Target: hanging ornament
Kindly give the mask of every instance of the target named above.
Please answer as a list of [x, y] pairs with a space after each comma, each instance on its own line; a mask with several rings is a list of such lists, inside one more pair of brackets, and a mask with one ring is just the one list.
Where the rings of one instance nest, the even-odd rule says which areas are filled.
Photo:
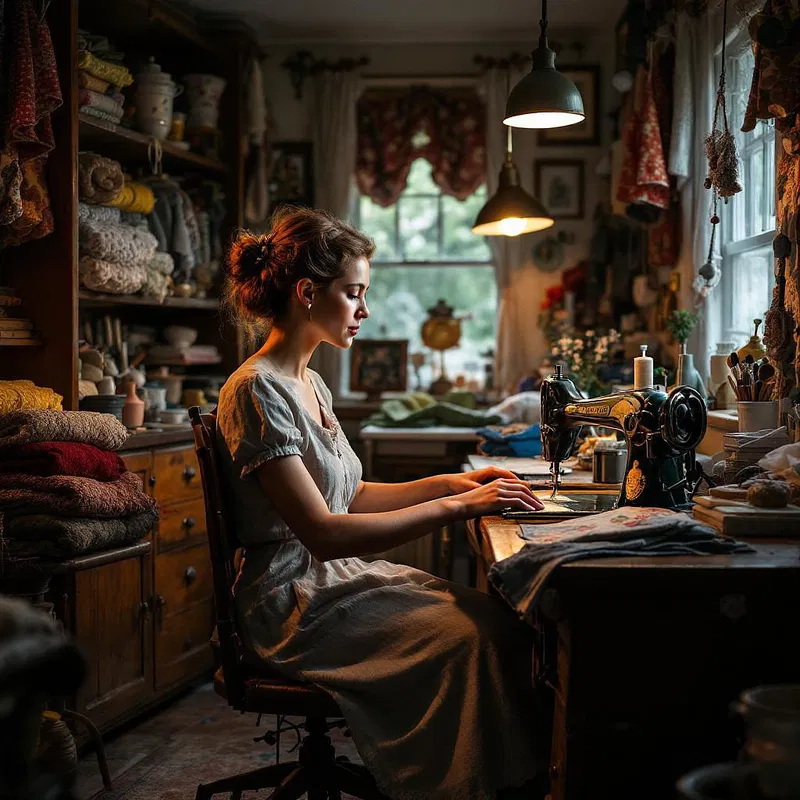
[[[726, 84], [726, 48], [728, 0], [723, 1], [723, 24], [721, 68], [714, 112], [712, 131], [704, 140], [705, 150], [709, 165], [709, 172], [704, 184], [707, 189], [714, 189], [717, 195], [725, 199], [742, 191], [739, 181], [739, 168], [735, 140], [728, 124], [725, 90]], [[717, 126], [721, 115], [722, 129]]]
[[718, 196], [716, 186], [713, 190], [711, 225], [712, 230], [706, 262], [698, 269], [698, 276], [695, 280], [693, 287], [696, 293], [702, 298], [707, 297], [711, 290], [721, 281], [721, 271], [715, 255], [715, 246], [716, 230], [720, 220], [717, 211]]

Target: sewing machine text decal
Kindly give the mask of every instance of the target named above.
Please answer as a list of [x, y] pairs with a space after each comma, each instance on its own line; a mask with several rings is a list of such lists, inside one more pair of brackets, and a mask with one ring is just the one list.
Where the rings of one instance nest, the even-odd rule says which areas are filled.
[[567, 404], [564, 411], [567, 416], [574, 417], [580, 416], [589, 417], [603, 417], [616, 419], [622, 424], [629, 416], [641, 410], [642, 404], [638, 398], [629, 396], [621, 399], [615, 399], [609, 402], [591, 404]]

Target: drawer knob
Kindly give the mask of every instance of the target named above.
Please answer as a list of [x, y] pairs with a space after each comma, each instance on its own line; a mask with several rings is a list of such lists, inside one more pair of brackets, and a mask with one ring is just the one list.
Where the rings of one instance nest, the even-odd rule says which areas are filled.
[[187, 586], [192, 584], [196, 580], [197, 576], [197, 570], [192, 565], [186, 568], [184, 575], [184, 580]]
[[149, 486], [153, 488], [156, 484], [156, 477], [155, 475], [151, 475], [148, 480]]
[[194, 517], [188, 516], [183, 519], [182, 523], [183, 527], [189, 530], [196, 526], [196, 521]]
[[196, 472], [194, 468], [190, 466], [184, 467], [183, 474], [184, 480], [188, 483], [196, 476]]

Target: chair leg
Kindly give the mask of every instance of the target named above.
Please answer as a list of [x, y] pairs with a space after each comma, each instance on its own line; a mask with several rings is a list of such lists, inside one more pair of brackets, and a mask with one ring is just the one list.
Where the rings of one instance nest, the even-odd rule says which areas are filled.
[[304, 769], [302, 767], [298, 767], [282, 781], [269, 796], [267, 800], [299, 800], [307, 790], [307, 781]]
[[198, 785], [194, 800], [208, 800], [216, 794], [233, 794], [248, 790], [258, 790], [264, 788], [278, 787], [294, 773], [299, 770], [298, 762], [288, 762], [283, 764], [275, 764], [245, 773], [226, 777], [210, 783]]

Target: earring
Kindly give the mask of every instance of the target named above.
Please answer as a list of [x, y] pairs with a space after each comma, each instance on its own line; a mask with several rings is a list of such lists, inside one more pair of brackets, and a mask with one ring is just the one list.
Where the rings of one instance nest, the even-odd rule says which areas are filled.
[[311, 321], [312, 319], [311, 311], [312, 307], [312, 303], [309, 301], [307, 308], [308, 310], [308, 320]]

